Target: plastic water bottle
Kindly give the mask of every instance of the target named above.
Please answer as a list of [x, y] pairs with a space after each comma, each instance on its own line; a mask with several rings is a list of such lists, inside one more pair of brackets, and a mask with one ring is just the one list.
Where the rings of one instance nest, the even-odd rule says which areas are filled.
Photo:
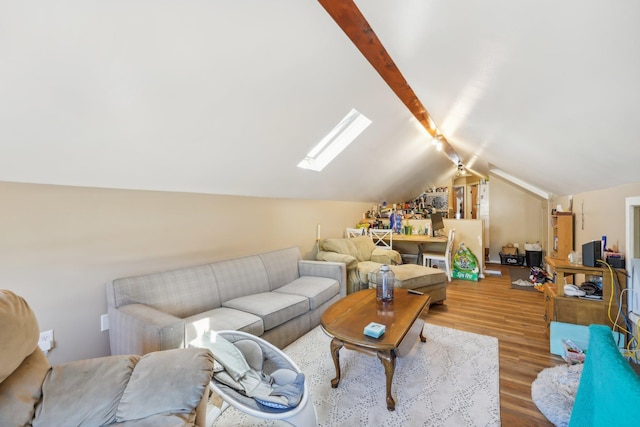
[[395, 276], [393, 272], [387, 264], [381, 266], [376, 274], [376, 296], [377, 300], [384, 301], [392, 301], [394, 296], [394, 288]]

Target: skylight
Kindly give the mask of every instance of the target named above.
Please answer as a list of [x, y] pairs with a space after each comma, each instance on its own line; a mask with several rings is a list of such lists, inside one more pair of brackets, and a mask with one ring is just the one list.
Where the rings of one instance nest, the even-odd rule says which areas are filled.
[[353, 108], [340, 122], [337, 126], [322, 139], [306, 156], [297, 166], [301, 168], [317, 171], [321, 171], [349, 145], [371, 124], [371, 120], [364, 116]]

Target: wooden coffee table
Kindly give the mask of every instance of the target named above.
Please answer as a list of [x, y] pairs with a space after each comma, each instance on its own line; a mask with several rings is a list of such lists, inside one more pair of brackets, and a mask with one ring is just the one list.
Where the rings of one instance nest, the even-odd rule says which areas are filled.
[[[420, 342], [427, 341], [422, 332], [422, 320], [418, 319], [425, 307], [429, 307], [430, 296], [425, 294], [419, 295], [409, 293], [406, 289], [396, 288], [394, 292], [394, 300], [386, 304], [376, 300], [376, 289], [368, 289], [353, 293], [338, 301], [325, 310], [321, 318], [321, 324], [325, 331], [333, 337], [330, 348], [336, 371], [336, 377], [331, 380], [331, 386], [336, 389], [341, 379], [339, 359], [339, 351], [343, 347], [372, 356], [377, 356], [382, 363], [386, 376], [386, 395], [387, 409], [391, 411], [395, 410], [395, 402], [391, 394], [391, 388], [395, 367], [395, 361], [399, 347], [413, 344], [404, 340], [417, 340], [415, 330], [414, 323], [418, 320]], [[372, 338], [363, 334], [364, 329], [371, 321], [386, 325], [386, 332], [379, 338]]]

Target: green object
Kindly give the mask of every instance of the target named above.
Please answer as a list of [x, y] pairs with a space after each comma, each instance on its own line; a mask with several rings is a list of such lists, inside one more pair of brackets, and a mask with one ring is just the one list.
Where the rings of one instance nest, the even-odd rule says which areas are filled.
[[466, 248], [465, 244], [461, 242], [453, 258], [453, 268], [452, 277], [458, 279], [473, 281], [478, 281], [479, 268], [477, 259], [470, 249]]

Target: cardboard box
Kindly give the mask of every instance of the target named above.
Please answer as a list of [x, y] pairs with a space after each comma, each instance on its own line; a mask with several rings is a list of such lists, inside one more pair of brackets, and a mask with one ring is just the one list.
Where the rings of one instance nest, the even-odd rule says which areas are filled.
[[507, 255], [517, 255], [518, 253], [518, 248], [514, 247], [503, 246], [501, 252], [502, 254]]

